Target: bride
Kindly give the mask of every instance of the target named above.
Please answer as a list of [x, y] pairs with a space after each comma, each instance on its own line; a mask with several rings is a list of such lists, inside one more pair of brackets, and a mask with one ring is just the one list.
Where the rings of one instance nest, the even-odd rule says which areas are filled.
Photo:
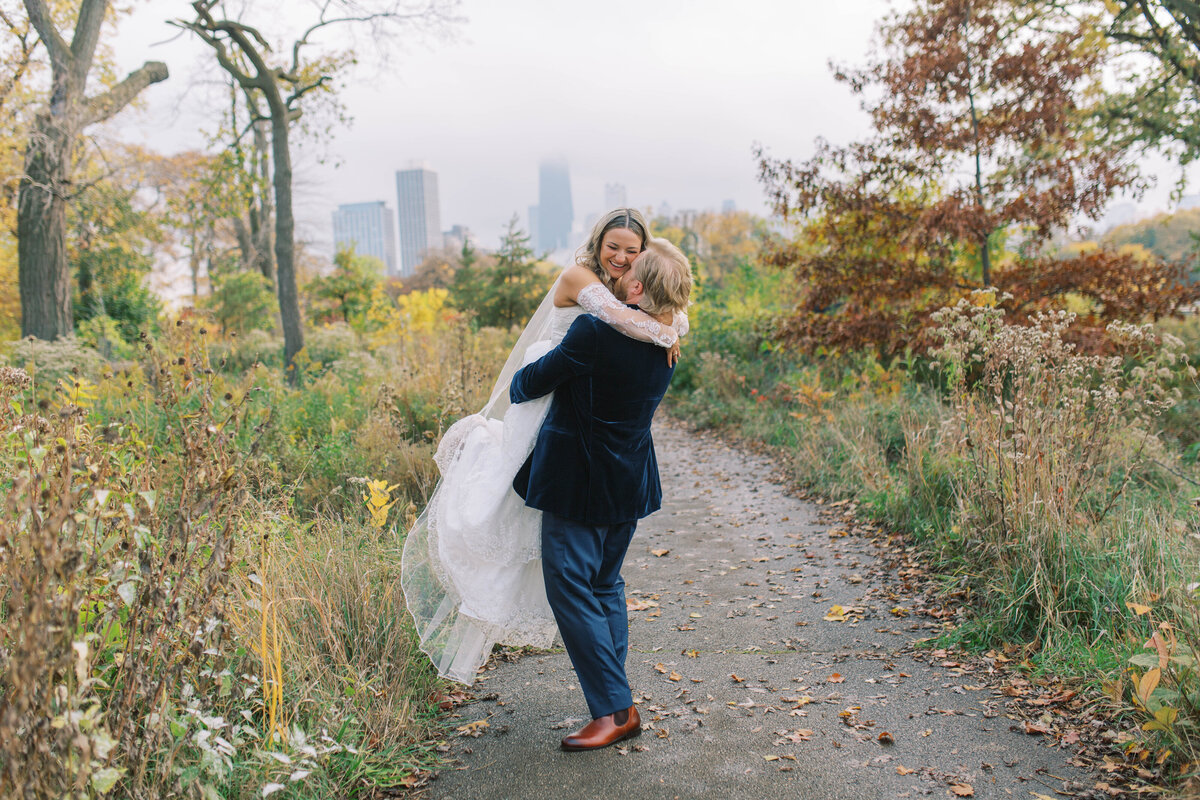
[[443, 478], [403, 544], [401, 580], [407, 607], [413, 617], [422, 650], [428, 654], [440, 675], [470, 685], [496, 643], [543, 648], [551, 647], [558, 631], [545, 593], [540, 560], [541, 512], [527, 507], [512, 488], [512, 480], [531, 452], [552, 397], [510, 407], [507, 392], [512, 375], [556, 346], [579, 314], [590, 313], [630, 337], [662, 345], [671, 364], [678, 356], [678, 336], [687, 332], [687, 316], [677, 313], [674, 326], [667, 326], [617, 300], [610, 290], [650, 239], [643, 215], [631, 208], [611, 211], [597, 223], [573, 265], [563, 271], [517, 341], [483, 410], [454, 423], [446, 432], [434, 457]]

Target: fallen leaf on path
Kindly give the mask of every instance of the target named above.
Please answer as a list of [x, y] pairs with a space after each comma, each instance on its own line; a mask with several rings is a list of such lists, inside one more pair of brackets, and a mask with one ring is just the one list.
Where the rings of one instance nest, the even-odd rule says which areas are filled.
[[764, 760], [769, 761], [774, 761], [779, 760], [779, 756], [774, 754], [764, 755]]
[[745, 681], [745, 679], [741, 677], [734, 673], [730, 673], [730, 677], [733, 681], [737, 683], [741, 683]]
[[488, 720], [478, 720], [459, 727], [455, 729], [463, 735], [477, 738], [483, 735], [485, 729], [489, 727]]
[[654, 666], [654, 670], [662, 674], [667, 674], [668, 671], [665, 665], [661, 663], [659, 663]]
[[777, 732], [777, 735], [782, 737], [775, 742], [776, 745], [781, 744], [785, 741], [798, 744], [799, 743], [810, 741], [814, 732], [810, 729], [798, 729], [790, 732], [785, 729]]
[[550, 729], [554, 730], [571, 728], [577, 726], [584, 721], [583, 718], [568, 718], [558, 722], [554, 723], [550, 725]]
[[681, 680], [683, 676], [679, 673], [673, 670], [668, 677], [668, 681], [669, 680], [673, 682], [677, 682]]
[[629, 611], [639, 611], [657, 607], [660, 605], [656, 602], [651, 600], [639, 600], [627, 599], [626, 604]]
[[835, 621], [839, 622], [846, 621], [845, 610], [841, 605], [833, 605], [827, 614], [824, 618], [827, 621]]
[[1029, 735], [1035, 735], [1046, 734], [1050, 732], [1050, 728], [1044, 724], [1031, 722], [1026, 721], [1024, 727], [1024, 732]]
[[891, 733], [884, 731], [886, 732], [881, 732], [878, 736], [878, 741], [882, 744], [887, 745], [894, 744], [894, 739]]
[[670, 553], [670, 549], [655, 549], [650, 551], [652, 555], [657, 557], [661, 557], [665, 556]]
[[828, 683], [835, 683], [835, 684], [844, 682], [845, 678], [839, 673], [833, 673], [827, 680]]
[[964, 797], [969, 797], [974, 796], [974, 788], [969, 784], [955, 783], [950, 785], [949, 789], [955, 796]]
[[916, 772], [916, 770], [907, 768], [901, 765], [896, 767], [897, 774], [902, 775], [907, 775], [912, 774]]
[[828, 532], [829, 538], [840, 538], [845, 537], [848, 535], [847, 531], [839, 529], [834, 529]]

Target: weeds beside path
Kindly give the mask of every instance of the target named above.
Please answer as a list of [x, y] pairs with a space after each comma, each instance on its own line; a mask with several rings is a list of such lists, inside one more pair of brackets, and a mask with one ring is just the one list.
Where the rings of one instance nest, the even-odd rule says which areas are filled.
[[888, 536], [870, 525], [849, 524], [848, 503], [833, 507], [800, 501], [771, 479], [776, 467], [766, 457], [751, 455], [669, 421], [655, 430], [664, 490], [664, 509], [641, 523], [624, 567], [632, 627], [628, 672], [643, 719], [642, 738], [598, 753], [570, 754], [558, 750], [558, 739], [587, 715], [566, 654], [551, 653], [493, 665], [474, 688], [483, 699], [458, 710], [452, 754], [462, 762], [427, 785], [429, 798], [597, 797], [881, 798], [955, 793], [979, 798], [1053, 796], [1061, 789], [1086, 797], [1097, 781], [1070, 763], [1074, 750], [1026, 723], [1007, 707], [999, 670], [989, 679], [989, 665], [911, 649], [913, 642], [939, 633], [944, 625], [934, 617], [915, 614], [917, 598], [896, 594], [897, 584], [886, 559]]

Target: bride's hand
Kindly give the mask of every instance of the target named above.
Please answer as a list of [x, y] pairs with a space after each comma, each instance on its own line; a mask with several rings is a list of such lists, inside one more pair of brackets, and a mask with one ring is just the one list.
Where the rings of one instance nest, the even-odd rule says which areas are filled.
[[678, 363], [681, 353], [679, 342], [677, 340], [667, 351], [667, 359], [669, 367], [673, 367]]

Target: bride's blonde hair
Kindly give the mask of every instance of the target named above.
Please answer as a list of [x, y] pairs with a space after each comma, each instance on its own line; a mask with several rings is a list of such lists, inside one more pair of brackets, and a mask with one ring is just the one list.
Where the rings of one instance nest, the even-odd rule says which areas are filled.
[[640, 250], [645, 250], [650, 239], [648, 226], [642, 214], [634, 208], [620, 208], [609, 212], [596, 223], [587, 241], [576, 253], [576, 264], [590, 270], [611, 290], [614, 282], [607, 272], [600, 264], [599, 255], [604, 236], [608, 231], [620, 228], [629, 230], [636, 234], [641, 240]]

